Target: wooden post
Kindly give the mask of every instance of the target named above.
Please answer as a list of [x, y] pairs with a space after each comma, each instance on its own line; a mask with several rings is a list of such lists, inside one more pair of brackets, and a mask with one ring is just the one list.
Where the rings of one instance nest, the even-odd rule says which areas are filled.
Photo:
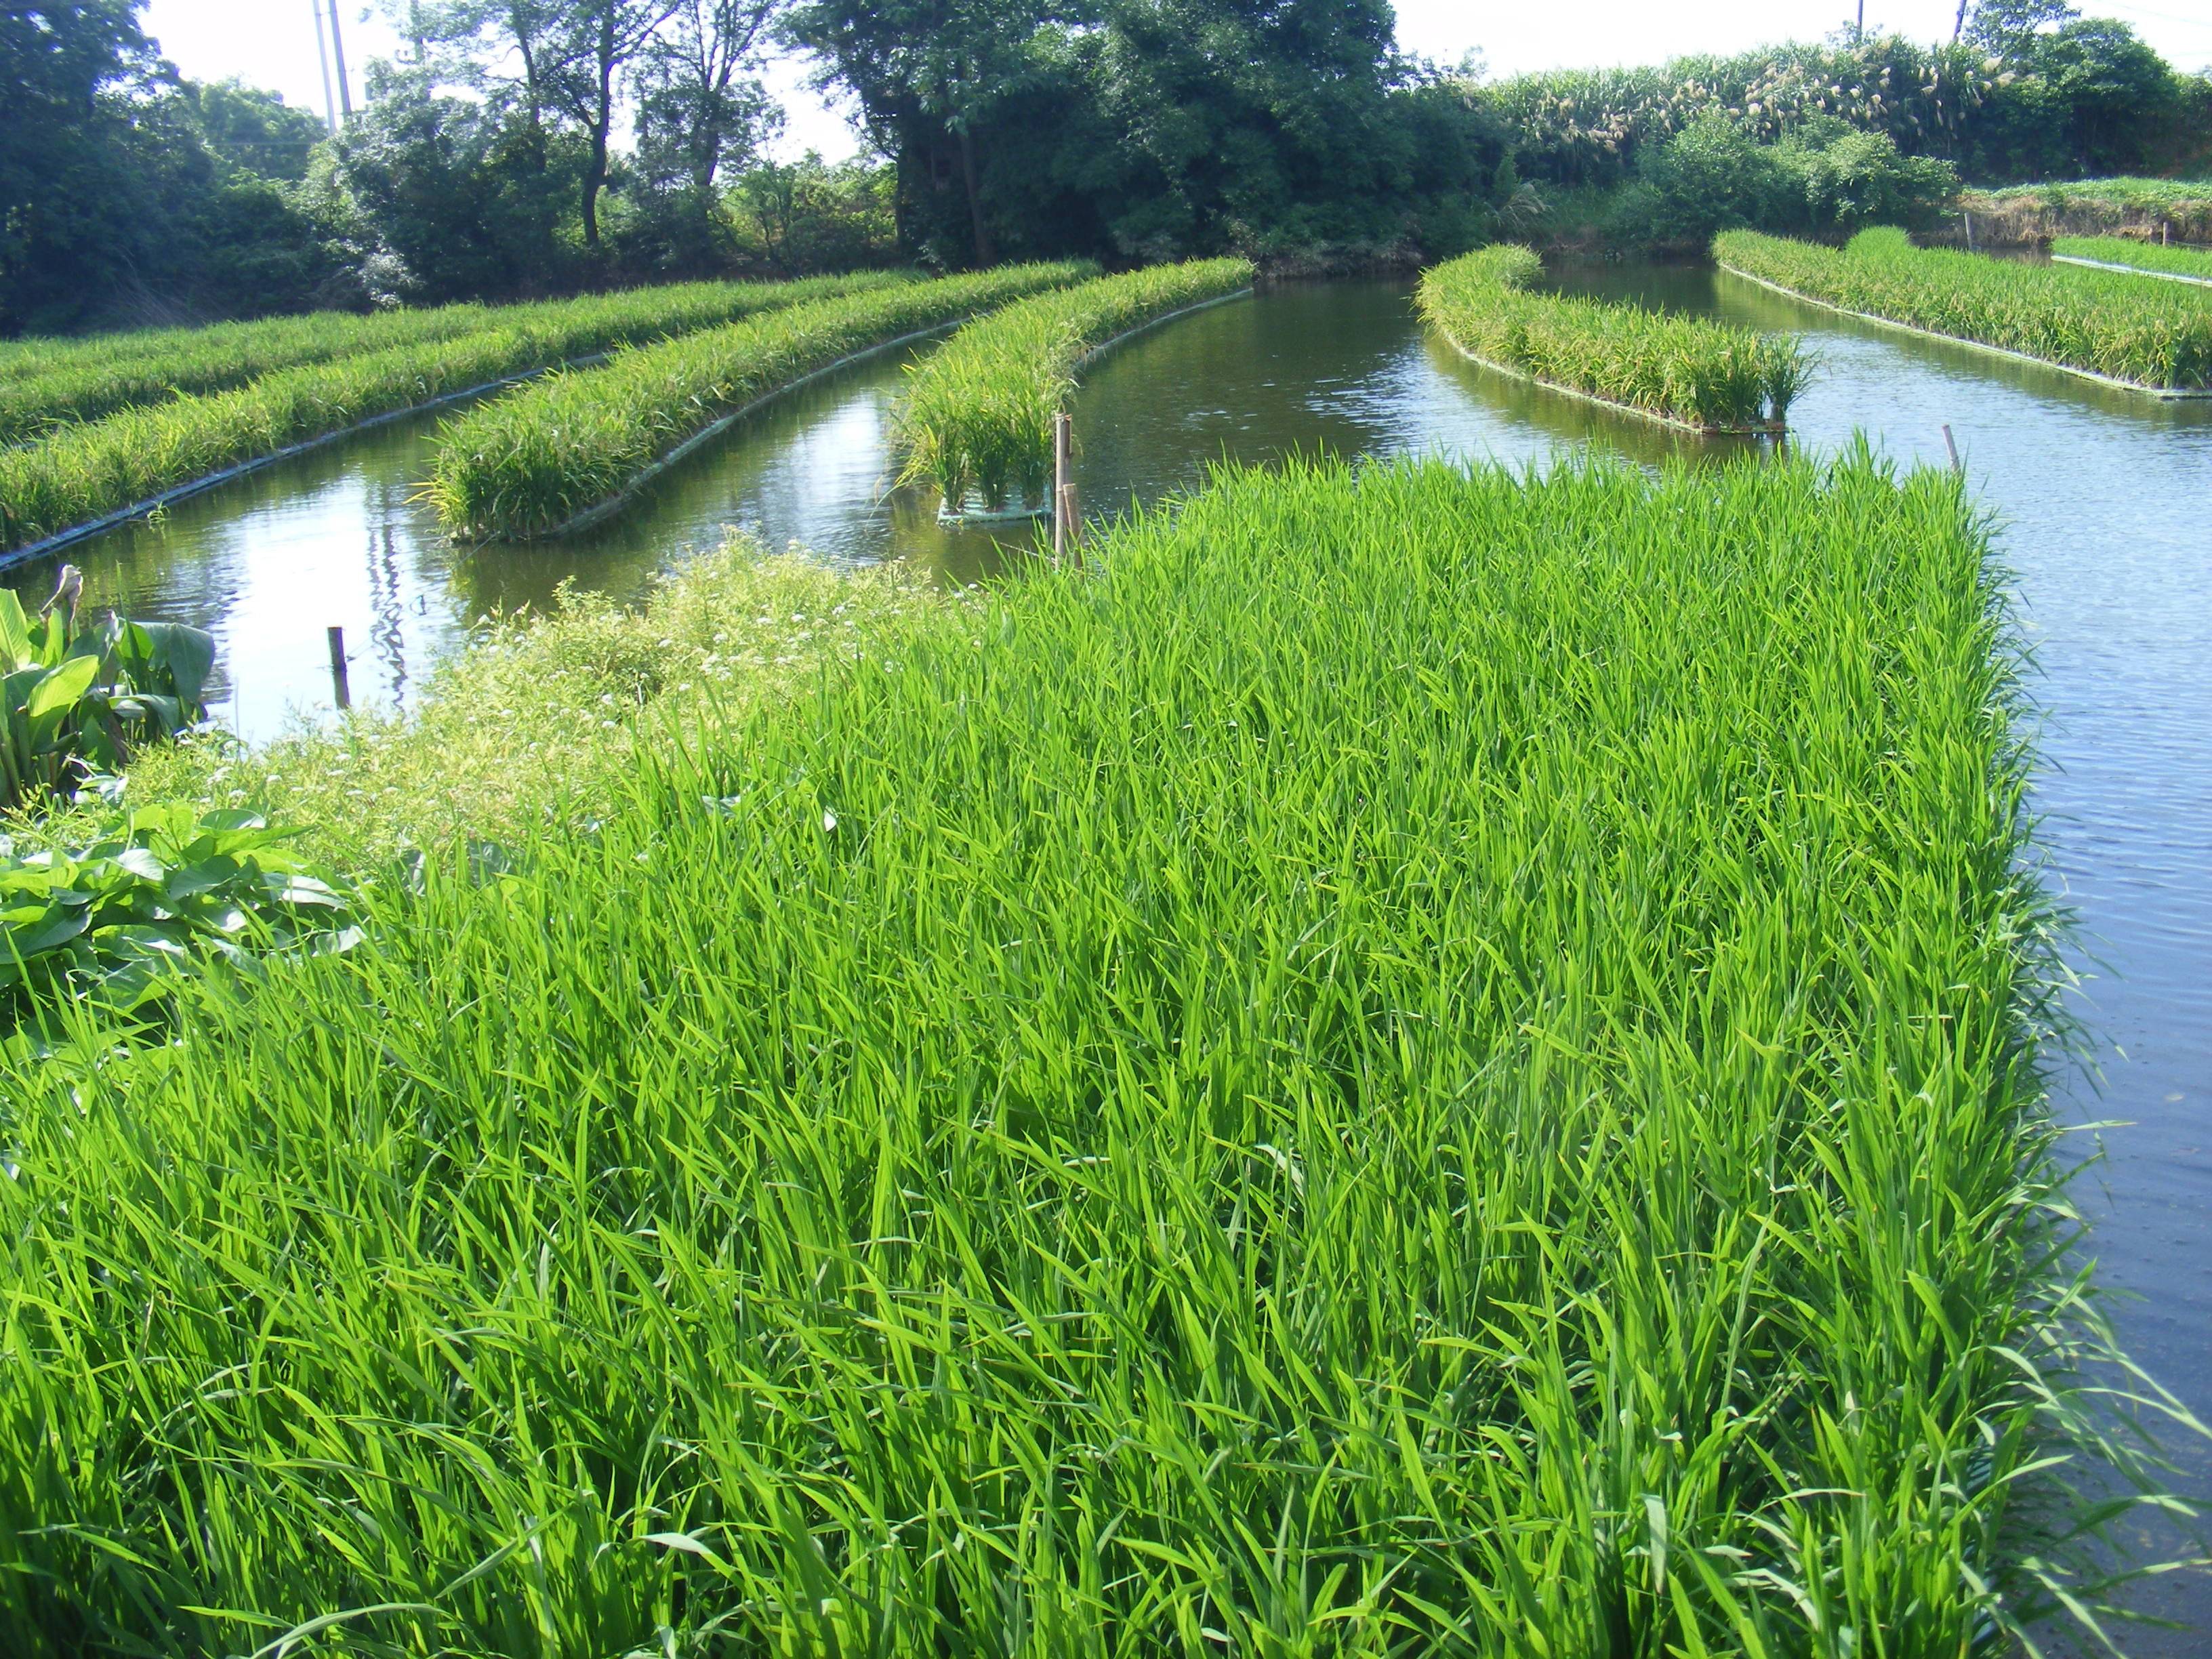
[[1063, 410], [1054, 412], [1052, 431], [1054, 455], [1052, 511], [1054, 556], [1056, 562], [1065, 557], [1068, 537], [1066, 502], [1068, 462], [1068, 415]]
[[1947, 422], [1942, 428], [1948, 454], [1952, 471], [1956, 474], [1963, 474], [1962, 462], [1954, 438], [1951, 427]]
[[325, 629], [336, 708], [341, 710], [349, 709], [350, 701], [347, 665], [342, 626], [332, 625]]
[[1964, 225], [1966, 247], [1969, 252], [1974, 251], [1973, 229], [1970, 213], [1962, 210], [1961, 217]]

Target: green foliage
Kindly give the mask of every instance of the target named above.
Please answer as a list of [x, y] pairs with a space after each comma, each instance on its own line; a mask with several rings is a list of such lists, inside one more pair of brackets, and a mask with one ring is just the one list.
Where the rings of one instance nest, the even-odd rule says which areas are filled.
[[617, 498], [682, 441], [744, 406], [857, 353], [1090, 275], [1090, 267], [1064, 264], [1008, 267], [957, 277], [896, 285], [783, 310], [775, 315], [623, 354], [600, 368], [557, 374], [486, 403], [447, 425], [425, 491], [449, 531], [468, 538], [526, 538], [556, 532], [581, 512]]
[[1779, 428], [1810, 371], [1802, 348], [1795, 337], [1764, 335], [1740, 327], [1540, 291], [1540, 259], [1527, 247], [1508, 244], [1478, 251], [1426, 271], [1416, 297], [1423, 316], [1465, 354], [1496, 368], [1618, 405], [1632, 412], [1713, 431]]
[[1843, 251], [1745, 232], [1727, 232], [1715, 240], [1714, 256], [1723, 265], [1820, 302], [2150, 388], [2196, 389], [2212, 386], [2212, 307], [2181, 285], [2147, 283], [2125, 274], [2060, 265], [2040, 266], [1938, 249], [1915, 249], [1901, 230], [1863, 231]]
[[[350, 901], [313, 874], [284, 848], [289, 837], [250, 812], [219, 811], [199, 816], [180, 804], [134, 810], [119, 834], [82, 848], [18, 854], [11, 839], [0, 836], [0, 1027], [51, 1036], [70, 1026], [70, 1004], [108, 1020], [137, 1018], [173, 994], [181, 978], [215, 959], [237, 964], [298, 952], [333, 954], [359, 943], [359, 930], [348, 923]], [[46, 1044], [17, 1037], [9, 1052], [44, 1054]]]
[[[885, 273], [784, 284], [702, 284], [638, 290], [486, 313], [480, 331], [280, 368], [231, 390], [121, 410], [99, 421], [58, 428], [36, 445], [0, 451], [0, 549], [25, 544], [243, 461], [500, 379], [630, 343], [716, 326], [736, 318], [838, 294], [896, 287], [902, 277]], [[350, 319], [331, 319], [322, 325], [343, 338]]]
[[898, 254], [894, 169], [860, 158], [830, 167], [811, 150], [796, 163], [765, 162], [741, 173], [732, 191], [738, 241], [746, 258], [787, 277], [824, 270], [863, 268], [893, 262]]
[[2056, 968], [2027, 842], [2025, 730], [1979, 518], [1947, 476], [1893, 480], [1861, 457], [1686, 474], [1568, 462], [1535, 478], [1431, 464], [1247, 474], [1114, 534], [1094, 575], [1042, 574], [753, 719], [672, 722], [591, 835], [537, 835], [494, 877], [457, 856], [366, 899], [371, 948], [179, 990], [173, 1045], [117, 1054], [95, 1027], [40, 1065], [0, 1064], [10, 1178], [0, 1182], [9, 1364], [0, 1369], [0, 1645], [21, 1655], [246, 1653], [314, 1619], [320, 1641], [365, 1653], [1235, 1654], [1976, 1653], [2068, 1580], [2057, 1457], [2109, 1494], [2085, 1399], [2103, 1337], [2064, 1250], [2072, 1234], [2037, 1058]]
[[2179, 115], [2181, 85], [2162, 59], [2124, 23], [2106, 18], [2067, 21], [2053, 32], [2028, 33], [2011, 50], [1962, 157], [1975, 175], [1993, 180], [2123, 173], [2143, 167], [2161, 144], [2165, 128]]
[[2212, 282], [2212, 252], [2115, 237], [2059, 237], [2053, 240], [2051, 251], [2053, 254], [2136, 267], [2144, 270]]
[[901, 483], [933, 483], [949, 509], [957, 510], [973, 489], [993, 512], [1005, 506], [1011, 491], [1040, 500], [1050, 475], [1053, 416], [1066, 405], [1083, 361], [1115, 337], [1170, 313], [1236, 291], [1252, 282], [1252, 266], [1242, 259], [1225, 258], [1151, 268], [1101, 279], [1017, 304], [965, 327], [939, 351], [910, 366], [896, 418], [904, 459]]

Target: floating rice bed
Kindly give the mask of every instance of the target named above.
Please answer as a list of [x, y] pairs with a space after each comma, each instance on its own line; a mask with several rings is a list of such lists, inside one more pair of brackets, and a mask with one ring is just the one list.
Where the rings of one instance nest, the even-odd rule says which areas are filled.
[[1540, 291], [1541, 259], [1528, 247], [1505, 244], [1487, 247], [1431, 269], [1421, 278], [1416, 301], [1425, 319], [1464, 355], [1486, 366], [1638, 416], [1708, 434], [1782, 431], [1790, 404], [1809, 376], [1809, 363], [1795, 337], [1765, 335], [1735, 325]]
[[2104, 268], [2136, 270], [2146, 274], [2212, 284], [2212, 250], [2173, 246], [2118, 237], [2070, 236], [2053, 238], [2051, 252], [2054, 259]]
[[1067, 404], [1084, 362], [1116, 337], [1176, 313], [1245, 290], [1253, 280], [1253, 266], [1243, 259], [1222, 258], [1152, 267], [1096, 281], [1015, 305], [964, 328], [942, 348], [911, 368], [897, 416], [902, 483], [934, 485], [945, 517], [1026, 517], [1047, 495], [1051, 473], [1054, 417]]
[[1713, 242], [1714, 257], [1723, 268], [1786, 294], [1861, 318], [2021, 357], [2123, 388], [2166, 397], [2212, 396], [2212, 302], [2179, 286], [2145, 283], [2131, 274], [2069, 266], [2044, 266], [1947, 250], [1915, 248], [1903, 231], [1884, 228], [1862, 232], [1841, 250], [1748, 232], [1725, 232]]
[[857, 286], [863, 294], [895, 294], [907, 285], [904, 278], [874, 275], [790, 283], [684, 288], [657, 302], [654, 290], [640, 290], [512, 317], [503, 326], [459, 337], [280, 370], [234, 390], [118, 412], [100, 421], [59, 428], [35, 444], [0, 451], [0, 552], [25, 549], [147, 510], [245, 466], [262, 464], [376, 420], [410, 412], [562, 362], [631, 343], [726, 322], [729, 318], [811, 301]]
[[2069, 1583], [2065, 1477], [2109, 1493], [2082, 1394], [2105, 1342], [2074, 1267], [2039, 1057], [2057, 969], [2026, 833], [2027, 728], [1981, 518], [1948, 476], [1893, 477], [1858, 452], [1838, 462], [1663, 473], [1569, 462], [1539, 477], [1427, 463], [1230, 473], [1194, 500], [1109, 531], [1091, 577], [1046, 572], [829, 656], [811, 694], [738, 717], [694, 701], [645, 738], [585, 834], [526, 829], [490, 875], [458, 854], [368, 892], [356, 951], [185, 987], [167, 1039], [130, 1045], [90, 1028], [43, 1062], [1, 1057], [0, 1287], [9, 1308], [0, 1382], [0, 1648], [17, 1653], [271, 1653], [304, 1624], [359, 1653], [1838, 1655], [1978, 1653]]
[[601, 516], [658, 471], [679, 448], [742, 413], [760, 400], [858, 355], [1045, 290], [1082, 281], [1096, 270], [1086, 263], [1063, 263], [1008, 267], [793, 308], [771, 317], [632, 352], [593, 369], [555, 375], [470, 411], [444, 430], [427, 492], [449, 532], [466, 539], [524, 539], [563, 533]]
[[0, 379], [0, 444], [21, 441], [61, 423], [94, 421], [119, 410], [236, 386], [280, 369], [501, 329], [599, 330], [608, 341], [678, 333], [724, 323], [764, 308], [902, 280], [890, 272], [772, 284], [710, 283], [644, 289], [557, 301], [506, 307], [465, 305], [363, 317], [337, 313], [194, 332], [163, 332], [159, 348], [87, 354], [85, 361], [62, 360], [36, 373]]

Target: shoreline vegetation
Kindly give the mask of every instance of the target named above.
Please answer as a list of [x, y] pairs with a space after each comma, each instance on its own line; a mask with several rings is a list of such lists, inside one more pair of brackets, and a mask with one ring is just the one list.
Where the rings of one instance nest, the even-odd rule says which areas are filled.
[[0, 451], [0, 553], [22, 549], [240, 466], [466, 392], [574, 359], [837, 295], [901, 288], [902, 278], [871, 273], [783, 284], [708, 284], [628, 293], [491, 313], [505, 320], [480, 332], [425, 341], [277, 370], [228, 390], [119, 410], [98, 420], [60, 427], [34, 443]]
[[[2068, 1577], [2102, 1468], [2148, 1478], [2133, 1442], [2104, 1437], [2089, 1374], [2114, 1356], [2079, 1279], [2041, 1068], [2057, 972], [2051, 906], [2023, 868], [2029, 748], [1984, 522], [1948, 475], [1895, 476], [1862, 451], [1711, 472], [1577, 459], [1539, 476], [1428, 462], [1224, 472], [1194, 498], [1108, 529], [1093, 566], [957, 596], [732, 550], [678, 574], [634, 617], [598, 602], [496, 633], [442, 683], [416, 738], [358, 714], [255, 805], [325, 812], [365, 868], [422, 845], [413, 877], [362, 883], [354, 949], [184, 983], [166, 1041], [133, 1045], [83, 1018], [47, 1059], [0, 1059], [12, 1179], [0, 1184], [10, 1306], [0, 1621], [11, 1648], [240, 1651], [332, 1616], [362, 1644], [493, 1652], [709, 1641], [923, 1654], [953, 1638], [1166, 1651], [1203, 1626], [1226, 1645], [1474, 1646], [1505, 1628], [1581, 1653], [1626, 1630], [1654, 1650], [1778, 1651], [1865, 1629], [1912, 1651], [1961, 1651], [2096, 1585]], [[561, 746], [474, 802], [412, 793], [438, 743], [515, 747], [541, 706]]]
[[2177, 285], [2145, 283], [2130, 273], [2002, 261], [1945, 249], [1915, 248], [1903, 231], [1885, 228], [1862, 232], [1841, 250], [1738, 230], [1715, 238], [1712, 255], [1723, 269], [1798, 297], [1868, 319], [2021, 356], [2134, 391], [2167, 396], [2200, 396], [2212, 391], [2212, 307]]
[[524, 540], [557, 535], [623, 497], [685, 442], [761, 399], [852, 356], [1089, 277], [1097, 268], [1082, 261], [1001, 268], [790, 308], [775, 315], [622, 354], [602, 366], [557, 374], [480, 405], [447, 424], [426, 491], [449, 533], [465, 540]]
[[945, 514], [958, 516], [973, 492], [986, 514], [998, 514], [1012, 500], [1042, 503], [1051, 476], [1053, 417], [1066, 405], [1085, 362], [1121, 336], [1194, 306], [1235, 295], [1252, 284], [1255, 267], [1239, 258], [1142, 268], [1021, 302], [966, 325], [937, 351], [911, 367], [896, 415], [902, 484], [929, 483], [938, 489]]
[[1796, 338], [1543, 291], [1541, 259], [1528, 247], [1505, 243], [1432, 267], [1421, 279], [1416, 300], [1424, 319], [1463, 355], [1487, 367], [1631, 413], [1710, 435], [1782, 432], [1790, 404], [1808, 379], [1810, 366]]
[[2171, 246], [2116, 237], [2061, 237], [2053, 240], [2050, 249], [2054, 258], [2081, 259], [2102, 265], [2127, 267], [2155, 276], [2173, 276], [2212, 283], [2212, 250]]

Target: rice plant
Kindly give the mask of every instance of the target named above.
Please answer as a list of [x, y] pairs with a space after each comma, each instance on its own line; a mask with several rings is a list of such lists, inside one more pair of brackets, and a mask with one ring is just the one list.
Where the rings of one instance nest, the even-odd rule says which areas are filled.
[[719, 325], [757, 311], [903, 280], [895, 273], [866, 273], [783, 283], [706, 283], [642, 289], [556, 301], [502, 307], [467, 304], [365, 316], [331, 313], [192, 331], [162, 331], [133, 347], [137, 336], [99, 337], [78, 347], [38, 353], [0, 378], [0, 445], [19, 441], [61, 423], [95, 420], [118, 410], [240, 386], [279, 369], [505, 328], [599, 329], [606, 339], [641, 339]]
[[1015, 495], [1041, 501], [1050, 473], [1053, 416], [1066, 404], [1083, 360], [1115, 336], [1177, 310], [1248, 287], [1254, 268], [1243, 259], [1222, 258], [1147, 268], [1023, 302], [964, 329], [941, 349], [911, 367], [897, 416], [903, 459], [901, 483], [934, 483], [948, 510], [957, 511], [972, 489], [994, 513]]
[[2054, 256], [2130, 266], [2151, 273], [2189, 277], [2212, 283], [2212, 250], [2162, 245], [2128, 238], [2098, 236], [2065, 236], [2053, 239], [2051, 250]]
[[2061, 265], [2037, 265], [1947, 250], [1915, 248], [1903, 231], [1886, 228], [1862, 232], [1842, 250], [1741, 231], [1724, 233], [1714, 240], [1714, 257], [1723, 268], [1821, 303], [1969, 342], [1989, 345], [2144, 389], [2197, 391], [2212, 388], [2212, 303], [2181, 285], [2146, 283], [2129, 274]]
[[370, 1655], [1382, 1656], [1996, 1654], [2065, 1580], [2057, 1455], [2100, 1479], [2081, 1374], [2105, 1341], [2074, 1270], [2039, 1060], [2052, 971], [2050, 911], [2025, 869], [2023, 722], [1980, 520], [1948, 476], [1892, 477], [1864, 456], [1656, 477], [1598, 462], [1531, 477], [1430, 463], [1246, 473], [1106, 535], [1091, 576], [1052, 572], [942, 613], [886, 657], [824, 665], [814, 696], [727, 718], [692, 702], [588, 825], [370, 889], [352, 953], [179, 988], [171, 1042], [124, 1047], [89, 1018], [41, 1065], [0, 1061], [9, 1177], [0, 1181], [0, 1649], [31, 1656], [337, 1650]]
[[642, 289], [547, 306], [507, 308], [497, 327], [278, 370], [231, 390], [122, 410], [99, 421], [59, 427], [37, 443], [0, 451], [0, 551], [31, 543], [234, 465], [477, 386], [630, 343], [725, 324], [733, 318], [849, 291], [895, 292], [904, 279], [884, 273], [782, 284], [702, 284], [665, 289]]
[[1796, 337], [1765, 335], [1734, 325], [1540, 291], [1541, 260], [1527, 247], [1505, 243], [1480, 250], [1425, 272], [1416, 298], [1423, 316], [1465, 355], [1498, 368], [1650, 416], [1711, 433], [1780, 429], [1811, 368]]
[[938, 328], [1030, 294], [1080, 281], [1095, 269], [1085, 263], [1007, 267], [793, 308], [770, 317], [631, 352], [597, 368], [559, 374], [487, 403], [447, 425], [426, 491], [450, 532], [471, 539], [526, 538], [556, 532], [580, 514], [617, 498], [678, 446], [722, 418], [841, 359], [910, 333]]

